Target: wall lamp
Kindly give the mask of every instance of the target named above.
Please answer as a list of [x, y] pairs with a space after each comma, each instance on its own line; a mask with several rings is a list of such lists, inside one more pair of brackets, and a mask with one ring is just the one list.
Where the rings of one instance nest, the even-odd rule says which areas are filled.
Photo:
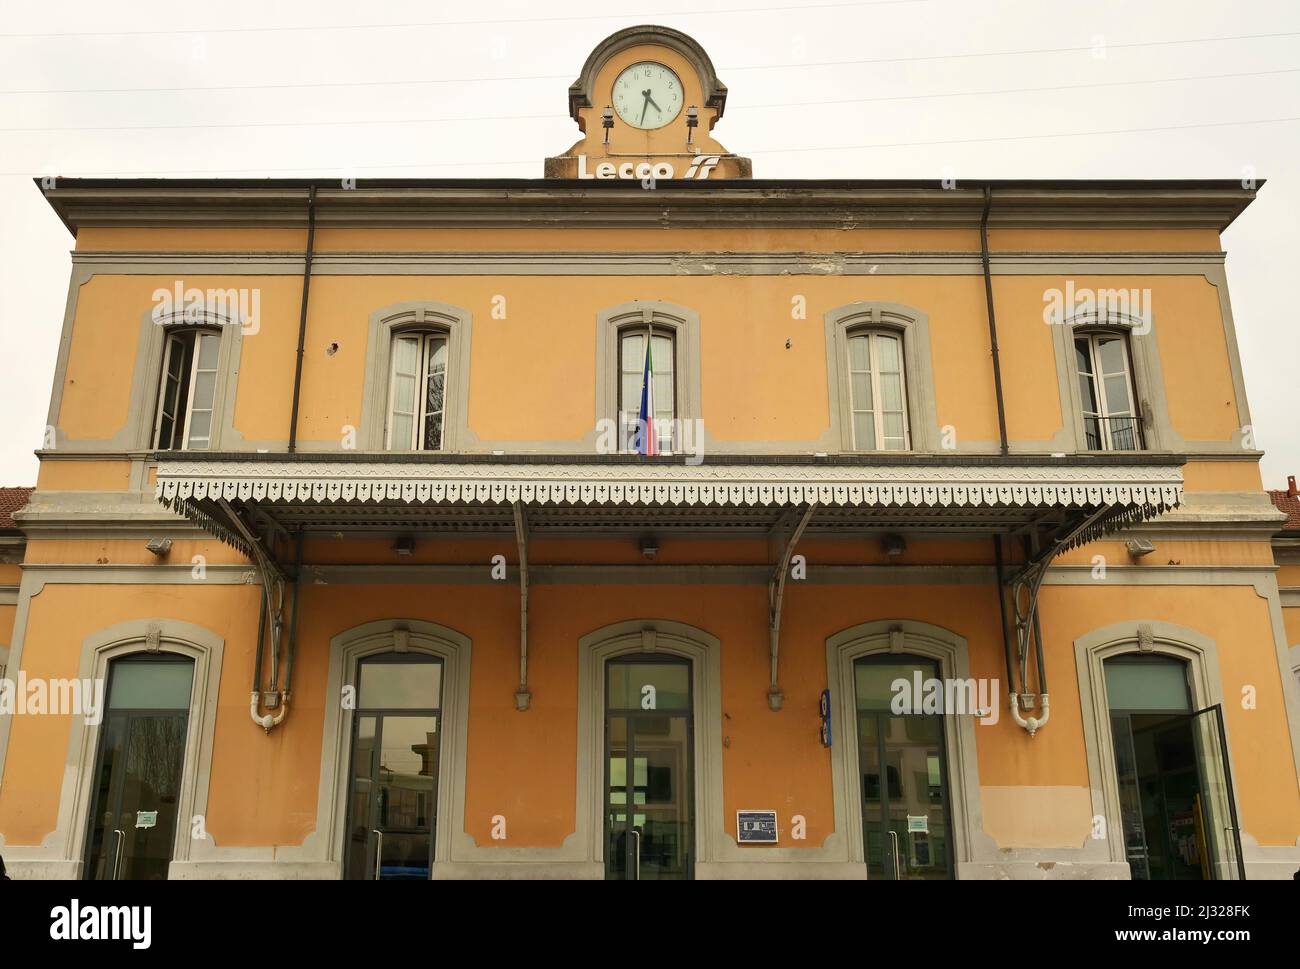
[[906, 542], [902, 535], [891, 533], [882, 536], [881, 541], [881, 547], [883, 552], [890, 557], [898, 557], [903, 555], [906, 550]]
[[395, 553], [402, 556], [408, 556], [412, 554], [414, 550], [415, 542], [414, 537], [410, 535], [404, 535], [396, 538], [392, 547]]
[[610, 137], [610, 132], [614, 124], [614, 114], [612, 106], [607, 105], [603, 110], [602, 119], [602, 125], [605, 130], [604, 143], [609, 145]]
[[1155, 546], [1151, 541], [1141, 538], [1133, 538], [1126, 540], [1125, 544], [1129, 554], [1132, 558], [1137, 559], [1149, 554], [1155, 550]]
[[645, 537], [640, 540], [639, 544], [640, 550], [644, 558], [651, 560], [655, 559], [659, 551], [657, 540], [652, 537]]
[[698, 126], [699, 120], [697, 107], [693, 105], [687, 108], [686, 114], [687, 118], [686, 122], [688, 130], [687, 144], [691, 145], [693, 141], [693, 131]]
[[155, 538], [148, 541], [145, 548], [152, 554], [161, 558], [167, 556], [173, 546], [173, 541], [169, 538]]

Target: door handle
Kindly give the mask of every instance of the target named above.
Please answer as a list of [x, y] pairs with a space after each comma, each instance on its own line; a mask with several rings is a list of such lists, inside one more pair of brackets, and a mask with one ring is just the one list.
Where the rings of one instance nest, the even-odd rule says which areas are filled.
[[372, 829], [372, 833], [377, 836], [375, 861], [374, 870], [374, 880], [380, 880], [382, 856], [383, 832], [378, 829]]
[[895, 880], [901, 880], [901, 873], [899, 855], [899, 840], [897, 832], [890, 828], [889, 833], [892, 845], [893, 857], [893, 864]]
[[641, 831], [633, 827], [631, 834], [635, 839], [634, 858], [634, 880], [639, 880], [640, 876], [640, 861]]
[[120, 876], [121, 863], [123, 854], [124, 842], [125, 835], [123, 830], [114, 828], [114, 832], [117, 836], [114, 852], [114, 859], [112, 869], [112, 880], [118, 880]]

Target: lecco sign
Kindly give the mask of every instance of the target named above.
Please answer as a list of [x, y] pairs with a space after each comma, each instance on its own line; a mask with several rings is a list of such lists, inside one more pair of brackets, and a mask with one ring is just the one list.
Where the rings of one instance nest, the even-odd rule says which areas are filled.
[[[587, 170], [587, 156], [580, 154], [577, 158], [579, 179], [595, 179], [656, 180], [677, 178], [675, 167], [669, 162], [650, 163], [646, 162], [634, 163], [629, 161], [618, 164], [608, 161], [598, 163], [593, 171]], [[721, 155], [700, 155], [693, 158], [682, 179], [707, 180], [721, 160]]]

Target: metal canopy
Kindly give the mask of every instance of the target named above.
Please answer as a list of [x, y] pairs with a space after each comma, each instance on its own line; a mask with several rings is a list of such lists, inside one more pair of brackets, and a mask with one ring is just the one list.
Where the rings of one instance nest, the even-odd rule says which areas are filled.
[[[784, 698], [778, 682], [782, 603], [791, 556], [802, 535], [880, 531], [997, 535], [999, 588], [1003, 604], [1008, 670], [1018, 686], [1010, 707], [1015, 721], [1033, 733], [1047, 721], [1048, 703], [1037, 608], [1043, 575], [1059, 552], [1175, 507], [1182, 497], [1181, 457], [1134, 454], [1076, 457], [937, 455], [850, 455], [833, 457], [731, 456], [693, 465], [680, 457], [588, 456], [320, 455], [208, 454], [203, 460], [182, 452], [158, 454], [157, 500], [249, 555], [257, 563], [271, 625], [271, 655], [279, 656], [286, 579], [300, 582], [302, 537], [313, 532], [366, 534], [379, 532], [512, 533], [518, 546], [520, 593], [520, 677], [514, 700], [520, 711], [531, 707], [528, 674], [529, 541], [533, 535], [675, 530], [734, 535], [756, 532], [779, 539], [780, 553], [769, 576], [768, 614], [771, 710], [781, 710]], [[1002, 573], [1003, 535], [1019, 540], [1025, 553], [1013, 576]], [[289, 577], [276, 554], [276, 549], [296, 548], [299, 558]], [[1038, 696], [1028, 693], [1028, 661], [1031, 650], [1038, 659]], [[1041, 704], [1041, 715], [1020, 716], [1021, 700], [1026, 710]], [[1007, 593], [1014, 610], [1014, 629], [1006, 622]]]
[[532, 534], [681, 529], [726, 534], [770, 532], [790, 506], [816, 506], [806, 523], [806, 533], [887, 530], [966, 534], [1015, 532], [1044, 522], [1094, 521], [1071, 535], [1070, 544], [1082, 544], [1124, 523], [1146, 520], [1178, 505], [1181, 497], [1181, 457], [1119, 455], [1081, 460], [907, 455], [909, 459], [728, 458], [692, 466], [680, 458], [626, 460], [627, 456], [550, 456], [475, 459], [464, 456], [349, 456], [225, 455], [159, 454], [156, 496], [164, 504], [250, 555], [247, 520], [277, 532], [516, 532], [516, 506], [525, 509]]

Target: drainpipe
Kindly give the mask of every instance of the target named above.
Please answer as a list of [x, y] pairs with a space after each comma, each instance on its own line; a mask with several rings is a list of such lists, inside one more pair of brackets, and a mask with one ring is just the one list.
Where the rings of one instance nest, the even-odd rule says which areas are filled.
[[984, 205], [980, 221], [981, 255], [985, 289], [987, 313], [998, 418], [1001, 454], [1005, 455], [1009, 453], [999, 349], [993, 297], [987, 225], [992, 201], [992, 187], [987, 185], [984, 188]]
[[309, 191], [307, 211], [307, 232], [298, 336], [289, 433], [287, 451], [293, 454], [296, 450], [297, 428], [299, 408], [309, 295], [314, 249], [314, 239], [317, 187], [313, 184]]

